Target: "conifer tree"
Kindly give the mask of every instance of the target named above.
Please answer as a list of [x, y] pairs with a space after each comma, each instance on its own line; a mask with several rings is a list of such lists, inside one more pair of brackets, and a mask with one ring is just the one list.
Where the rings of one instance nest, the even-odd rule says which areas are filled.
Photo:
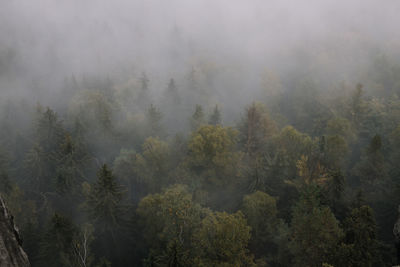
[[144, 72], [143, 71], [139, 79], [139, 86], [137, 95], [135, 101], [136, 105], [142, 110], [144, 110], [150, 103], [150, 92], [149, 85], [150, 81], [146, 73]]
[[290, 245], [296, 266], [313, 267], [321, 266], [325, 262], [329, 263], [334, 256], [335, 250], [342, 236], [342, 232], [336, 219], [329, 208], [321, 205], [318, 195], [319, 191], [317, 187], [312, 185], [305, 188], [299, 201], [293, 209], [293, 216], [291, 224], [291, 241]]
[[192, 131], [196, 131], [199, 127], [205, 124], [205, 119], [202, 106], [200, 105], [196, 105], [195, 111], [192, 116], [190, 121], [191, 129]]
[[39, 118], [36, 122], [36, 141], [39, 145], [43, 147], [44, 151], [47, 153], [55, 153], [58, 149], [62, 141], [65, 131], [63, 128], [62, 123], [58, 118], [58, 114], [47, 106], [46, 111], [39, 114]]
[[126, 218], [128, 207], [123, 203], [124, 199], [124, 192], [122, 187], [117, 182], [116, 178], [106, 164], [103, 164], [99, 170], [97, 176], [97, 180], [93, 185], [90, 191], [87, 202], [87, 207], [89, 215], [89, 218], [95, 229], [94, 252], [95, 250], [96, 255], [101, 255], [117, 265], [123, 266], [126, 264], [127, 258], [121, 257], [120, 253], [122, 253], [126, 246], [126, 236], [123, 231], [126, 227], [127, 222]]
[[267, 140], [273, 136], [276, 132], [276, 126], [274, 122], [270, 118], [263, 105], [259, 103], [252, 103], [246, 110], [246, 115], [242, 120], [239, 126], [240, 134], [240, 141], [244, 146], [247, 153], [252, 156], [256, 153], [263, 149], [265, 145]]
[[220, 125], [221, 123], [221, 113], [218, 107], [218, 105], [216, 105], [214, 109], [212, 114], [211, 114], [209, 118], [209, 122], [207, 122], [211, 125]]
[[179, 105], [181, 102], [180, 96], [179, 95], [177, 86], [174, 79], [172, 78], [171, 78], [168, 84], [167, 88], [165, 92], [165, 96], [167, 104], [172, 105]]
[[360, 182], [366, 185], [371, 185], [377, 182], [381, 182], [387, 177], [387, 173], [385, 160], [382, 151], [382, 141], [380, 135], [375, 135], [370, 142], [370, 143], [360, 161], [354, 168], [353, 172]]
[[83, 154], [80, 155], [79, 147], [75, 144], [70, 135], [66, 135], [65, 140], [61, 146], [57, 156], [58, 165], [57, 170], [57, 190], [61, 193], [69, 192], [72, 188], [80, 183], [83, 176], [83, 168], [85, 163], [85, 155]]
[[249, 195], [244, 196], [241, 210], [245, 216], [249, 225], [251, 228], [250, 248], [257, 258], [261, 258], [267, 256], [268, 258], [267, 262], [271, 262], [274, 258], [277, 259], [279, 241], [288, 237], [286, 235], [281, 233], [280, 229], [284, 228], [283, 223], [278, 219], [277, 215], [278, 211], [276, 205], [276, 199], [265, 193], [260, 191], [257, 191]]
[[105, 163], [104, 163], [97, 173], [97, 180], [91, 189], [88, 201], [88, 206], [90, 218], [99, 231], [103, 232], [107, 231], [112, 233], [118, 229], [121, 225], [124, 213], [124, 207], [122, 203], [123, 197], [123, 189], [117, 182], [112, 172]]
[[146, 116], [148, 128], [148, 132], [147, 136], [158, 137], [163, 137], [164, 135], [163, 128], [161, 124], [162, 116], [162, 114], [157, 107], [154, 105], [152, 103], [147, 111]]
[[372, 209], [366, 205], [353, 209], [348, 217], [344, 221], [344, 232], [345, 234], [341, 248], [338, 253], [342, 254], [337, 257], [337, 262], [335, 266], [352, 266], [361, 267], [384, 266], [380, 259], [379, 250], [380, 245], [377, 239], [377, 227]]
[[58, 214], [54, 214], [45, 233], [41, 243], [40, 242], [39, 257], [39, 261], [42, 266], [57, 267], [64, 267], [73, 266], [73, 242], [78, 230], [73, 224], [70, 220], [63, 216]]

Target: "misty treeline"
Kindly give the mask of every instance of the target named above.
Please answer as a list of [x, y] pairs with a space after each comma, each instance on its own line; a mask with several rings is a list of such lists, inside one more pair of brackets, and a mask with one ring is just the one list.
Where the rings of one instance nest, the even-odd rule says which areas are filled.
[[392, 230], [398, 220], [395, 236], [400, 236], [398, 216], [400, 201], [400, 25], [398, 0], [305, 1], [273, 0], [232, 1], [138, 0], [35, 0], [0, 1], [0, 191], [21, 233], [23, 246], [33, 267], [180, 266], [302, 266], [306, 267], [377, 266], [392, 266], [400, 263], [400, 240], [396, 240]]
[[199, 70], [191, 69], [185, 77], [168, 79], [155, 102], [151, 75], [142, 73], [122, 82], [109, 77], [66, 77], [63, 86], [63, 93], [58, 95], [53, 108], [21, 98], [1, 98], [0, 192], [9, 206], [22, 233], [23, 245], [33, 266], [388, 266], [397, 262], [396, 245], [392, 230], [397, 218], [397, 207], [400, 203], [400, 153], [400, 66], [384, 56], [378, 56], [362, 83], [338, 82], [331, 91], [320, 86], [308, 76], [284, 77], [270, 73], [263, 78], [264, 92], [237, 113], [241, 114], [228, 125], [224, 124], [224, 107], [219, 104], [208, 87], [207, 79], [200, 79]]

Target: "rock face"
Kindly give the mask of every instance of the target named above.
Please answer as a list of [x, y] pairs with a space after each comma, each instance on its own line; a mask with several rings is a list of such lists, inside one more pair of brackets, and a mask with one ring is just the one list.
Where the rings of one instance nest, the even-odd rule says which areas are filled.
[[26, 254], [23, 250], [21, 246], [21, 240], [19, 235], [18, 230], [14, 224], [13, 220], [13, 216], [8, 211], [3, 200], [0, 195], [0, 267], [29, 267], [30, 265], [28, 258]]
[[395, 222], [393, 230], [393, 233], [395, 237], [397, 242], [400, 242], [400, 207], [399, 205], [398, 210], [399, 216], [397, 221]]
[[400, 262], [400, 205], [398, 208], [399, 216], [395, 224], [393, 229], [393, 233], [395, 237], [396, 241], [397, 256], [397, 260], [399, 264]]

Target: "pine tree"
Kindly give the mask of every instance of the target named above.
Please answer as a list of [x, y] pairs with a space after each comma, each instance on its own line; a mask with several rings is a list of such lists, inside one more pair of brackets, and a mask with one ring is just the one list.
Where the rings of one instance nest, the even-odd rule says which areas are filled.
[[359, 116], [362, 112], [364, 108], [364, 102], [363, 97], [365, 93], [363, 89], [363, 85], [359, 83], [358, 83], [354, 92], [353, 93], [351, 100], [351, 105], [353, 118], [358, 118]]
[[112, 172], [105, 163], [97, 173], [97, 180], [91, 189], [88, 201], [89, 215], [95, 226], [101, 233], [106, 231], [112, 233], [118, 229], [121, 225], [124, 213], [124, 207], [122, 203], [123, 197], [123, 190], [116, 180]]
[[143, 72], [141, 77], [139, 79], [140, 87], [138, 95], [136, 101], [138, 106], [139, 106], [142, 108], [146, 107], [149, 103], [150, 102], [149, 85], [150, 81], [147, 76], [145, 72]]
[[257, 258], [268, 256], [268, 261], [269, 263], [278, 255], [278, 241], [287, 238], [287, 236], [280, 233], [279, 228], [284, 228], [283, 223], [278, 219], [277, 214], [276, 199], [265, 193], [257, 190], [255, 193], [244, 196], [241, 210], [246, 217], [248, 223], [251, 228], [250, 248]]
[[243, 144], [247, 153], [252, 156], [259, 151], [262, 150], [265, 145], [267, 140], [274, 134], [276, 133], [276, 126], [274, 122], [270, 118], [263, 105], [257, 103], [253, 103], [246, 109], [246, 114], [239, 126], [241, 143]]
[[340, 255], [335, 266], [352, 266], [359, 267], [384, 266], [381, 261], [379, 253], [379, 243], [377, 239], [377, 227], [372, 209], [366, 205], [353, 209], [348, 217], [344, 221], [344, 230], [345, 234], [342, 247], [341, 245]]
[[168, 84], [167, 88], [165, 92], [165, 96], [167, 104], [172, 105], [179, 105], [181, 102], [180, 96], [179, 95], [177, 86], [174, 79], [172, 78], [171, 78]]
[[218, 107], [218, 105], [216, 105], [214, 109], [212, 114], [210, 115], [209, 120], [209, 124], [212, 125], [220, 125], [221, 123], [221, 115], [220, 111]]
[[205, 119], [202, 106], [200, 105], [196, 105], [195, 111], [192, 116], [191, 119], [190, 123], [191, 125], [191, 129], [192, 131], [196, 131], [199, 127], [205, 124]]
[[46, 111], [39, 114], [39, 118], [36, 122], [36, 140], [39, 145], [43, 147], [44, 151], [47, 153], [54, 153], [59, 147], [62, 141], [65, 131], [63, 128], [62, 123], [58, 118], [58, 114], [47, 106]]
[[148, 127], [148, 132], [147, 136], [158, 137], [163, 137], [164, 133], [163, 128], [161, 124], [162, 116], [162, 114], [152, 103], [147, 111], [146, 116]]
[[71, 136], [67, 134], [63, 142], [57, 155], [57, 181], [56, 185], [58, 193], [66, 193], [72, 191], [78, 185], [81, 183], [84, 177], [84, 170], [90, 159], [83, 146], [73, 140]]
[[301, 266], [314, 267], [320, 266], [325, 262], [329, 262], [332, 257], [342, 235], [342, 231], [339, 227], [338, 221], [336, 219], [329, 208], [321, 205], [318, 195], [320, 191], [314, 186], [310, 186], [305, 188], [299, 201], [293, 209], [293, 216], [291, 224], [291, 241], [290, 246], [293, 253], [296, 266]]
[[58, 214], [54, 214], [48, 227], [40, 244], [39, 253], [39, 261], [42, 266], [57, 267], [63, 267], [72, 266], [73, 260], [73, 242], [78, 230], [73, 224], [70, 220], [65, 217]]
[[55, 187], [55, 182], [58, 154], [66, 132], [62, 125], [62, 123], [58, 118], [58, 114], [48, 107], [44, 113], [41, 106], [38, 106], [36, 115], [37, 117], [35, 121], [35, 142], [31, 149], [25, 155], [25, 167], [29, 176], [29, 184], [41, 192], [54, 191]]
[[354, 168], [353, 173], [359, 180], [359, 181], [365, 185], [371, 185], [377, 182], [382, 182], [387, 177], [387, 173], [385, 160], [382, 151], [382, 141], [380, 135], [375, 135], [370, 142], [370, 143], [360, 161]]

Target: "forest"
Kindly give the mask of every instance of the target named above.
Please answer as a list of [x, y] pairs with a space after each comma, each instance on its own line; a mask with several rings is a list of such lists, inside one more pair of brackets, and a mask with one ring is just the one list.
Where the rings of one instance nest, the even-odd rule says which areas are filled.
[[[3, 10], [0, 47], [0, 192], [21, 233], [22, 245], [32, 266], [64, 267], [157, 266], [244, 266], [365, 267], [393, 266], [400, 263], [400, 115], [400, 35], [379, 31], [395, 21], [388, 5], [379, 17], [388, 19], [372, 32], [370, 24], [347, 22], [330, 35], [308, 32], [309, 37], [302, 36], [290, 48], [284, 37], [273, 45], [247, 53], [237, 47], [228, 53], [223, 42], [215, 43], [202, 35], [203, 31], [193, 33], [192, 40], [186, 28], [205, 26], [188, 26], [178, 19], [169, 25], [164, 36], [163, 20], [153, 29], [146, 20], [130, 39], [122, 40], [110, 21], [103, 24], [95, 19], [105, 18], [103, 13], [92, 19], [94, 24], [85, 24], [72, 35], [59, 30], [68, 27], [61, 8], [52, 16], [55, 7], [43, 0], [49, 6], [47, 16], [56, 26], [36, 21], [26, 29], [18, 24], [18, 18], [28, 21], [33, 18], [23, 12], [24, 2], [8, 3]], [[105, 34], [116, 43], [149, 41], [158, 30], [168, 41], [155, 45], [151, 49], [124, 61], [125, 45], [117, 51], [101, 38]], [[76, 44], [97, 36], [93, 54], [83, 45], [76, 58], [69, 52], [79, 50]], [[316, 13], [332, 10], [315, 1]], [[58, 39], [64, 34], [78, 39], [64, 43]], [[165, 12], [172, 12], [182, 1], [175, 0]], [[160, 57], [150, 58], [150, 51], [164, 54]], [[82, 33], [94, 32], [92, 26], [100, 32], [88, 37]], [[203, 47], [204, 43], [217, 46], [215, 50]], [[16, 32], [6, 39], [5, 29]], [[376, 6], [370, 3], [366, 8], [370, 11]], [[219, 1], [224, 8], [229, 2]], [[58, 41], [46, 43], [45, 38]], [[353, 11], [359, 2], [353, 1]], [[228, 39], [236, 44], [238, 39]]]

